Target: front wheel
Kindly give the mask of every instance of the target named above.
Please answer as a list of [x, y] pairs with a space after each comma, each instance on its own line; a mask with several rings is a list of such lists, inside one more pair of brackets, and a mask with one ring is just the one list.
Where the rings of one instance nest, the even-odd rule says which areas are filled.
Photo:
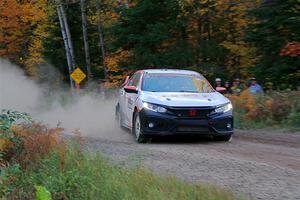
[[231, 135], [228, 135], [224, 136], [216, 136], [213, 138], [217, 141], [230, 142], [232, 140], [232, 136]]
[[137, 142], [140, 143], [145, 143], [147, 141], [145, 137], [142, 132], [141, 127], [141, 123], [139, 113], [134, 113], [133, 123], [132, 130], [133, 133]]

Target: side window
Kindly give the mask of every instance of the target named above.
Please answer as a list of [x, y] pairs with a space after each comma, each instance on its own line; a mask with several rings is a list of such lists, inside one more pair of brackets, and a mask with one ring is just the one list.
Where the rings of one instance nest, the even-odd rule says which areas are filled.
[[136, 76], [136, 74], [133, 74], [135, 75], [131, 75], [133, 76], [129, 79], [128, 86], [133, 86], [133, 83]]
[[133, 75], [129, 81], [128, 85], [131, 86], [136, 86], [137, 87], [140, 81], [141, 73], [137, 73]]
[[139, 73], [138, 73], [135, 79], [133, 85], [134, 83], [134, 86], [138, 87], [140, 82], [141, 76], [143, 74]]

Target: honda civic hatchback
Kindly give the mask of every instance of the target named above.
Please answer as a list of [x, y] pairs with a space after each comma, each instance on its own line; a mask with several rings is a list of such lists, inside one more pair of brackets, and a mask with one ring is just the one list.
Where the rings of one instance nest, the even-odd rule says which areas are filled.
[[127, 77], [119, 92], [118, 102], [116, 106], [116, 117], [121, 127], [130, 128], [135, 137], [137, 142], [144, 142], [153, 136], [166, 135], [209, 135], [220, 141], [229, 141], [233, 132], [233, 109], [231, 101], [215, 90], [203, 76], [197, 72], [185, 70], [155, 69], [141, 70], [134, 73], [131, 78]]

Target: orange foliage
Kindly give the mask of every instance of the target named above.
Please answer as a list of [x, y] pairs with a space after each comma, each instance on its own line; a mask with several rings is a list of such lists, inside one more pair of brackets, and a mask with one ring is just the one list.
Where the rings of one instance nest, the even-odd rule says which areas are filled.
[[29, 24], [24, 21], [23, 18], [26, 14], [26, 12], [23, 8], [23, 4], [18, 3], [18, 1], [14, 0], [10, 0], [8, 1], [1, 1], [0, 6], [0, 18], [1, 16], [0, 25], [1, 29], [0, 34], [0, 45], [1, 43], [0, 56], [2, 57], [6, 57], [15, 61], [22, 60], [23, 51], [22, 51], [26, 42], [24, 39], [27, 31], [29, 30]]
[[[5, 155], [5, 160], [9, 162], [14, 161], [20, 163], [24, 168], [30, 163], [35, 161], [41, 157], [45, 156], [52, 150], [63, 144], [60, 137], [62, 130], [61, 128], [49, 128], [45, 125], [38, 123], [34, 123], [30, 125], [13, 126], [12, 129], [16, 142], [11, 141], [9, 145], [6, 146]], [[62, 150], [65, 148], [61, 148]]]
[[282, 50], [280, 54], [282, 56], [298, 57], [300, 57], [300, 42], [289, 42]]
[[[196, 49], [203, 40], [208, 40], [212, 38], [219, 38], [223, 41], [219, 43], [230, 52], [226, 59], [224, 65], [231, 74], [239, 74], [243, 77], [250, 77], [249, 67], [254, 66], [257, 61], [256, 49], [246, 42], [245, 39], [244, 31], [250, 23], [254, 23], [254, 18], [252, 18], [247, 15], [247, 11], [251, 8], [257, 7], [260, 4], [261, 0], [248, 1], [241, 3], [234, 3], [230, 0], [217, 0], [213, 1], [203, 0], [181, 0], [179, 3], [182, 14], [178, 18], [186, 16], [188, 20], [186, 30], [188, 42]], [[217, 27], [218, 31], [213, 29]]]
[[125, 62], [130, 58], [130, 52], [122, 49], [118, 49], [115, 53], [111, 54], [110, 55], [106, 57], [105, 62], [108, 69], [109, 75], [109, 81], [104, 84], [104, 87], [107, 88], [111, 88], [119, 86], [125, 78], [127, 74], [123, 72], [125, 70], [119, 67], [120, 63]]
[[261, 95], [252, 95], [246, 90], [241, 93], [241, 96], [228, 95], [228, 96], [233, 104], [235, 111], [244, 111], [242, 118], [247, 121], [257, 121], [269, 119], [276, 121], [280, 121], [285, 119], [291, 112], [292, 110], [299, 113], [300, 111], [299, 101], [300, 97], [300, 92], [297, 91], [286, 93], [273, 92], [269, 94]]
[[9, 59], [14, 62], [25, 66], [29, 75], [34, 75], [34, 65], [41, 63], [43, 61], [41, 53], [42, 49], [42, 44], [41, 39], [47, 36], [45, 29], [47, 22], [48, 18], [46, 12], [47, 0], [40, 0], [34, 1], [26, 0], [22, 1], [14, 0], [5, 0], [0, 2], [0, 30], [0, 47], [1, 45], [0, 53], [0, 57], [4, 57]]
[[244, 90], [241, 94], [240, 96], [230, 95], [229, 96], [229, 97], [233, 104], [234, 108], [245, 110], [246, 114], [244, 117], [246, 118], [244, 119], [249, 119], [253, 118], [256, 113], [260, 111], [257, 109], [257, 105], [256, 101], [255, 96], [251, 94], [248, 90]]

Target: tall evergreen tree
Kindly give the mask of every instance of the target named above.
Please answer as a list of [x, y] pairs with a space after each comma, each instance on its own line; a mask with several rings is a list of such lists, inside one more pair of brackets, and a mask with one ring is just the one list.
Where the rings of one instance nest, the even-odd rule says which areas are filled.
[[166, 0], [141, 0], [135, 6], [124, 11], [116, 25], [112, 28], [112, 32], [115, 36], [116, 40], [113, 45], [118, 48], [121, 47], [132, 52], [131, 66], [139, 67], [142, 66], [147, 68], [164, 67], [183, 67], [189, 65], [191, 57], [189, 50], [190, 49], [184, 39], [186, 35], [182, 17], [180, 17], [180, 10], [178, 1]]
[[300, 57], [294, 57], [280, 56], [280, 52], [288, 42], [300, 41], [300, 30], [299, 26], [300, 22], [300, 4], [299, 0], [267, 0], [262, 3], [260, 7], [249, 12], [257, 19], [258, 22], [248, 27], [248, 39], [258, 48], [259, 64], [254, 69], [255, 74], [263, 81], [268, 82], [271, 87], [284, 89], [288, 87], [295, 87], [300, 84]]

